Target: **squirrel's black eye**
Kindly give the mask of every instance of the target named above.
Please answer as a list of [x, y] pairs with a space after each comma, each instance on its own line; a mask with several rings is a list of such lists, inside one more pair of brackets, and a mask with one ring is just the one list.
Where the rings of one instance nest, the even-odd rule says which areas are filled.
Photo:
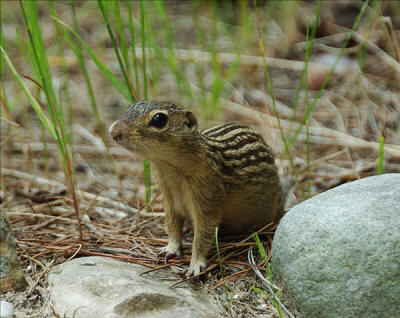
[[149, 124], [149, 125], [157, 128], [161, 128], [165, 127], [168, 121], [168, 117], [166, 114], [162, 113], [158, 113], [154, 115]]

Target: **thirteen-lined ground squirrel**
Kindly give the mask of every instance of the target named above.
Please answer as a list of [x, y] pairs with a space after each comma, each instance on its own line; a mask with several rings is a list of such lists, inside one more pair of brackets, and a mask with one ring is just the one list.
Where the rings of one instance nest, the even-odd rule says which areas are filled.
[[218, 225], [221, 233], [236, 234], [254, 231], [269, 223], [277, 223], [284, 213], [281, 186], [271, 149], [259, 134], [246, 126], [230, 123], [205, 130], [199, 131], [196, 117], [189, 111], [165, 102], [151, 101], [134, 103], [110, 128], [110, 133], [116, 142], [150, 161], [157, 173], [160, 188], [163, 193], [169, 237], [169, 244], [163, 249], [166, 259], [176, 256], [181, 258], [183, 220], [191, 220], [193, 227], [194, 235], [191, 260], [187, 276], [196, 275], [206, 267], [206, 255], [213, 245], [215, 229]]

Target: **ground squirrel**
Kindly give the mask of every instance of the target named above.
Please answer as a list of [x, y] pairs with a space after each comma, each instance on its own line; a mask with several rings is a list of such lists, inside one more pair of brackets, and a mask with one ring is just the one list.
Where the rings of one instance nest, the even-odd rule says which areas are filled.
[[213, 246], [215, 229], [219, 225], [219, 233], [236, 234], [254, 231], [269, 223], [277, 223], [284, 213], [282, 191], [272, 151], [259, 134], [246, 126], [233, 123], [225, 124], [202, 131], [198, 131], [198, 121], [193, 113], [170, 103], [155, 101], [136, 102], [116, 121], [109, 127], [110, 134], [116, 142], [150, 161], [157, 173], [160, 189], [163, 195], [166, 215], [166, 221], [169, 234], [169, 243], [163, 250], [166, 260], [174, 256], [181, 257], [182, 239], [182, 231], [184, 220], [191, 220], [194, 234], [191, 262], [186, 276], [196, 275], [206, 268], [206, 255]]

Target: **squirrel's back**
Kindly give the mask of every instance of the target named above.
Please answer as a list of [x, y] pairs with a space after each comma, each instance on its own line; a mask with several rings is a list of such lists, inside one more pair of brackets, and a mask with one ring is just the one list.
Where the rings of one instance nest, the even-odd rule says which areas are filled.
[[220, 171], [224, 176], [238, 178], [242, 180], [245, 179], [252, 183], [264, 182], [269, 173], [276, 174], [276, 168], [274, 164], [274, 156], [272, 151], [259, 134], [249, 127], [234, 123], [226, 124], [210, 128], [202, 131], [201, 135], [205, 141], [207, 154], [215, 163], [219, 167]]

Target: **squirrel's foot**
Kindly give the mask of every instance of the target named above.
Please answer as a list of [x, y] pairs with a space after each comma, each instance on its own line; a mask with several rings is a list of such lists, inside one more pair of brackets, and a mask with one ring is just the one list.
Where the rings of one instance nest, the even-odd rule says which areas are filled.
[[185, 275], [186, 277], [195, 276], [206, 270], [207, 264], [206, 258], [199, 258], [194, 260], [193, 258], [192, 258], [188, 269]]
[[178, 245], [173, 243], [168, 243], [168, 245], [167, 246], [160, 249], [158, 254], [160, 257], [164, 257], [164, 263], [166, 264], [169, 259], [175, 258], [182, 259], [182, 250], [181, 246]]

